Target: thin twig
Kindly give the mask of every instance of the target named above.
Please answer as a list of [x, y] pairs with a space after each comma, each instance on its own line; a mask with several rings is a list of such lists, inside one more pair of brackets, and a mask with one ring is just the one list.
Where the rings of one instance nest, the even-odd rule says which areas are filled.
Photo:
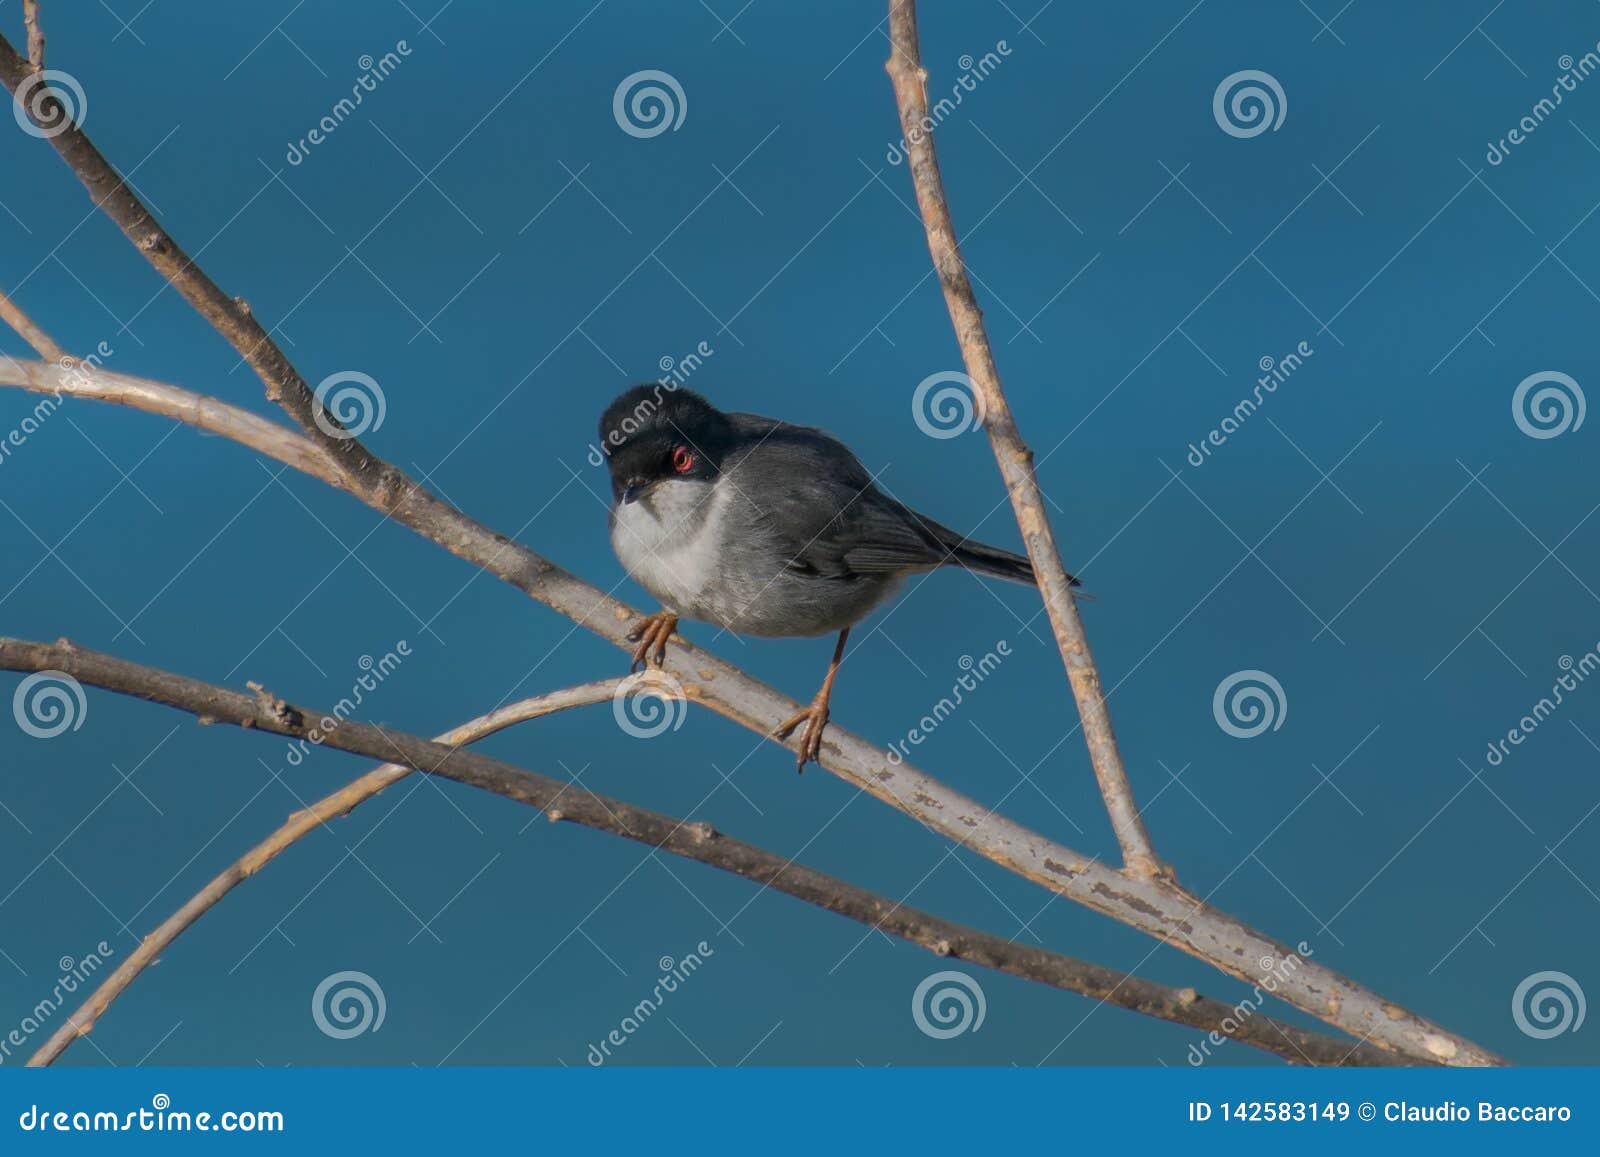
[[[211, 881], [140, 942], [139, 947], [122, 962], [27, 1061], [29, 1067], [48, 1066], [76, 1040], [89, 1033], [113, 1001], [184, 932], [229, 893], [298, 840], [348, 813], [411, 772], [411, 767], [388, 762], [291, 816], [284, 824]], [[510, 726], [567, 709], [612, 699], [621, 678], [594, 682], [513, 703], [438, 736], [436, 742], [453, 746], [470, 743]]]
[[2, 290], [0, 290], [0, 319], [13, 329], [44, 359], [59, 365], [68, 357], [60, 346]]
[[[920, 912], [695, 823], [643, 809], [461, 750], [461, 746], [521, 721], [612, 698], [624, 679], [592, 683], [514, 704], [458, 727], [432, 741], [354, 722], [339, 722], [320, 734], [320, 745], [377, 757], [396, 752], [406, 762], [385, 764], [294, 816], [249, 853], [218, 876], [145, 940], [27, 1062], [31, 1066], [49, 1065], [77, 1038], [88, 1033], [113, 1000], [168, 946], [226, 894], [305, 834], [350, 811], [416, 768], [488, 790], [543, 810], [552, 821], [566, 820], [641, 842], [736, 874], [950, 957], [1057, 987], [1161, 1019], [1220, 1034], [1300, 1063], [1323, 1065], [1395, 1065], [1405, 1060], [1375, 1047], [1310, 1032], [1264, 1016], [1253, 1016], [1189, 989], [1175, 989], [1074, 958], [1018, 944]], [[305, 738], [327, 718], [259, 690], [254, 698], [61, 644], [52, 646], [0, 639], [0, 665], [11, 666], [24, 655], [33, 664], [48, 662], [90, 684], [162, 703], [215, 721]]]
[[[280, 404], [314, 440], [321, 442], [345, 471], [364, 478], [367, 485], [395, 497], [405, 489], [405, 477], [373, 457], [357, 439], [342, 431], [280, 348], [254, 318], [245, 300], [229, 296], [201, 269], [151, 213], [117, 171], [69, 117], [58, 124], [52, 124], [46, 137], [87, 189], [96, 206], [115, 223], [152, 266], [224, 337], [265, 383], [268, 398]], [[0, 37], [0, 81], [12, 95], [33, 71], [29, 61], [21, 57], [4, 37]]]
[[46, 40], [40, 20], [39, 0], [23, 0], [24, 21], [27, 34], [28, 57], [31, 70], [35, 73], [43, 72], [45, 65], [45, 48]]
[[926, 75], [920, 61], [914, 0], [890, 0], [889, 24], [891, 51], [886, 67], [893, 84], [907, 148], [908, 163], [933, 260], [986, 431], [1003, 476], [1077, 704], [1092, 765], [1128, 870], [1141, 875], [1170, 874], [1154, 851], [1127, 777], [1106, 706], [1101, 680], [1088, 643], [1035, 476], [1032, 453], [1023, 442], [1002, 389], [983, 319], [964, 265], [944, 191], [927, 114]]

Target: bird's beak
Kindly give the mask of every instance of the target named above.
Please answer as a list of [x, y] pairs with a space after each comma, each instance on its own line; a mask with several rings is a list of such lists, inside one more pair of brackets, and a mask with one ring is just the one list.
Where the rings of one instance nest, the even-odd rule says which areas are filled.
[[646, 484], [639, 480], [633, 480], [625, 485], [622, 496], [622, 504], [631, 504], [641, 497], [646, 489]]

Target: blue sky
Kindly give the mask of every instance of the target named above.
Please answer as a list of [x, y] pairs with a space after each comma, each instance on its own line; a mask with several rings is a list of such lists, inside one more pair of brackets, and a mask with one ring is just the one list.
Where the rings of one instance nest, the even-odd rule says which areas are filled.
[[[989, 52], [998, 59], [936, 129], [947, 187], [1008, 393], [1038, 465], [1065, 558], [1097, 597], [1084, 611], [1131, 773], [1156, 843], [1198, 894], [1383, 993], [1525, 1064], [1594, 1062], [1594, 1031], [1537, 1038], [1518, 1030], [1512, 993], [1540, 971], [1600, 992], [1599, 686], [1581, 685], [1496, 766], [1486, 754], [1600, 639], [1591, 423], [1550, 434], [1512, 409], [1520, 382], [1595, 385], [1600, 304], [1600, 79], [1577, 79], [1549, 111], [1534, 111], [1600, 38], [1594, 5], [1157, 3], [1110, 11], [984, 1], [923, 12], [923, 51], [935, 100]], [[310, 381], [359, 372], [380, 385], [386, 413], [366, 441], [477, 518], [643, 607], [605, 538], [605, 472], [586, 460], [599, 412], [618, 391], [706, 344], [691, 383], [717, 402], [832, 429], [907, 503], [1004, 547], [1019, 541], [983, 436], [928, 437], [912, 413], [917, 384], [961, 365], [911, 199], [876, 5], [402, 4], [191, 6], [117, 1], [48, 10], [50, 63], [83, 86], [86, 129], [224, 288], [247, 299]], [[585, 1064], [585, 1053], [701, 941], [713, 952], [616, 1056], [617, 1064], [1184, 1064], [1193, 1033], [975, 968], [988, 1008], [982, 1028], [942, 1041], [918, 1031], [910, 1000], [936, 958], [742, 881], [594, 833], [551, 827], [504, 800], [418, 778], [302, 843], [230, 897], [145, 974], [69, 1060], [77, 1064]], [[300, 703], [330, 704], [403, 639], [410, 653], [363, 706], [368, 719], [430, 735], [511, 698], [618, 673], [622, 654], [352, 501], [227, 442], [130, 411], [70, 402], [0, 462], [0, 632], [81, 643], [236, 688], [253, 679]], [[292, 810], [364, 769], [328, 751], [291, 766], [284, 744], [91, 692], [81, 728], [46, 741], [0, 726], [0, 1033], [103, 940], [117, 957]], [[529, 724], [482, 745], [498, 757], [720, 829], [944, 916], [1234, 1001], [1243, 987], [970, 856], [739, 728], [703, 713], [650, 741], [625, 735], [605, 706]], [[919, 766], [1052, 838], [1102, 857], [1116, 854], [1035, 594], [947, 572], [926, 578], [855, 634], [834, 702], [838, 722], [887, 745], [905, 735], [975, 659], [1005, 642], [1010, 655], [916, 753]], [[7, 124], [0, 136], [0, 284], [68, 348], [273, 416], [256, 379], [91, 207], [51, 148]], [[689, 636], [803, 699], [829, 657], [827, 640], [743, 640], [690, 624]], [[318, 983], [341, 970], [367, 973], [386, 996], [381, 1030], [335, 1040], [309, 1014]], [[681, 124], [652, 136], [626, 132], [613, 111], [619, 84], [649, 69], [680, 88]], [[1213, 715], [1217, 687], [1241, 670], [1272, 675], [1280, 726], [1239, 739]], [[1268, 73], [1282, 92], [1275, 129], [1219, 122], [1213, 96], [1241, 71]], [[397, 61], [322, 141], [290, 154], [388, 52]], [[1195, 466], [1188, 456], [1247, 397], [1260, 404]], [[0, 432], [18, 428], [35, 399], [3, 390]], [[1258, 396], [1258, 379], [1292, 353], [1300, 363]], [[0, 0], [6, 36], [20, 42], [20, 4]], [[1276, 1063], [1231, 1045], [1213, 1063]]]

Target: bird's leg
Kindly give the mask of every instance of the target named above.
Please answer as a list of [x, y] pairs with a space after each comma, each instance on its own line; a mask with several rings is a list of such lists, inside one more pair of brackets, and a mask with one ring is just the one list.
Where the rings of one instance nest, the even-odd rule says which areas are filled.
[[668, 640], [675, 630], [679, 619], [679, 615], [667, 610], [641, 618], [626, 635], [627, 639], [638, 643], [631, 655], [630, 672], [644, 665], [662, 666]]
[[804, 721], [807, 725], [798, 749], [796, 770], [802, 774], [807, 761], [817, 761], [822, 735], [829, 719], [829, 703], [832, 689], [844, 652], [850, 628], [845, 628], [840, 634], [825, 679], [811, 704], [781, 724], [773, 734], [779, 738], [786, 738]]

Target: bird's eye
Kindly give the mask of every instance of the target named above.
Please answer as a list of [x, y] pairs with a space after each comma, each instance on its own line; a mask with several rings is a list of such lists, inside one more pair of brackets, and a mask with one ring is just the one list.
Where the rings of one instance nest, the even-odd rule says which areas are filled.
[[685, 447], [679, 446], [674, 448], [672, 455], [672, 467], [678, 474], [687, 474], [694, 468], [695, 462], [694, 455]]

